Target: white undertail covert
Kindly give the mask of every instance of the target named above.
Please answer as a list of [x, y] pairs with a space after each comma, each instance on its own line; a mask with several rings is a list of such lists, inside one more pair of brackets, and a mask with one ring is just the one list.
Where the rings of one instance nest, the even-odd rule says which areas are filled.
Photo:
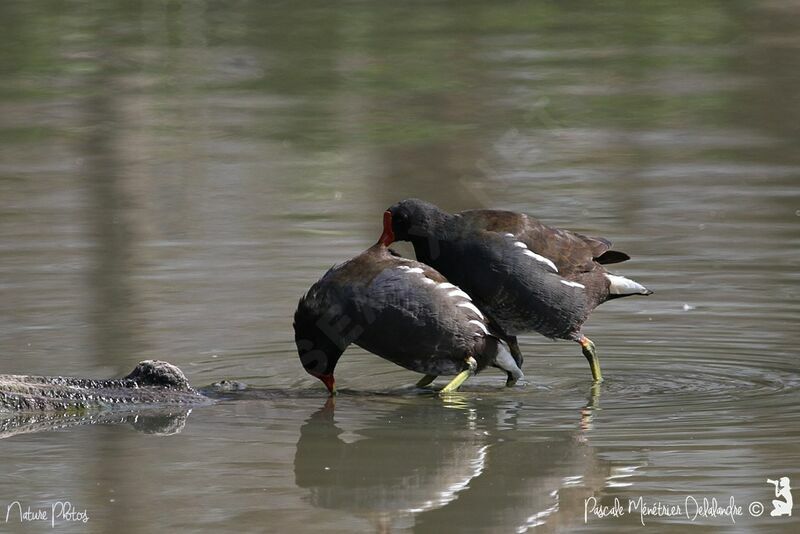
[[647, 288], [632, 280], [622, 276], [609, 274], [605, 274], [610, 283], [609, 293], [613, 295], [627, 295], [638, 294], [647, 295], [651, 293]]

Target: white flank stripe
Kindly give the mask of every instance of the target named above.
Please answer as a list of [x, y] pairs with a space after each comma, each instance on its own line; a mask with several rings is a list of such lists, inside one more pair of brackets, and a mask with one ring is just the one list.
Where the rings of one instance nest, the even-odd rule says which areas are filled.
[[413, 268], [410, 268], [406, 271], [410, 274], [422, 274], [424, 269], [417, 267]]
[[515, 237], [514, 234], [510, 233], [505, 233], [504, 235], [507, 237]]
[[535, 253], [530, 250], [524, 250], [524, 254], [540, 262], [544, 263], [550, 267], [557, 274], [558, 270], [554, 263], [549, 259], [545, 257]]
[[443, 289], [457, 289], [456, 286], [448, 282], [443, 282], [445, 283], [440, 283], [438, 284], [438, 288]]
[[463, 291], [459, 289], [456, 289], [448, 293], [448, 296], [453, 297], [458, 296], [470, 301], [472, 300], [468, 294], [467, 294]]
[[435, 283], [432, 279], [425, 277], [423, 277], [423, 282], [427, 284], [435, 284]]
[[585, 289], [585, 285], [575, 282], [564, 280], [560, 280], [561, 283], [568, 286], [572, 287]]
[[401, 265], [397, 267], [398, 269], [406, 271], [410, 269], [411, 267], [405, 265]]
[[489, 332], [486, 326], [481, 322], [477, 320], [471, 320], [468, 322], [478, 326], [483, 330], [485, 334], [489, 335]]
[[513, 244], [516, 246], [521, 248], [526, 249], [528, 248], [526, 244], [520, 241], [517, 241]]
[[464, 302], [457, 304], [458, 307], [462, 307], [467, 308], [473, 311], [474, 312], [482, 319], [484, 318], [483, 314], [481, 313], [479, 309], [470, 302]]
[[610, 286], [609, 290], [610, 294], [619, 295], [642, 294], [649, 294], [648, 290], [640, 284], [627, 278], [618, 275], [604, 274], [610, 282]]

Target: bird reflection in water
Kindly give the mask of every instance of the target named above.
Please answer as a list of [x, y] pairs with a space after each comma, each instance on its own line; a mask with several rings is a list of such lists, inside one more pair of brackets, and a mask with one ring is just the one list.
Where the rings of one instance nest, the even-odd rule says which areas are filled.
[[379, 532], [412, 527], [416, 531], [439, 531], [449, 525], [468, 524], [476, 531], [497, 529], [522, 531], [535, 525], [558, 528], [583, 521], [583, 499], [602, 490], [613, 470], [609, 462], [599, 459], [587, 436], [599, 403], [600, 391], [597, 385], [590, 391], [588, 403], [581, 408], [578, 425], [543, 424], [541, 415], [521, 401], [455, 393], [436, 403], [425, 397], [391, 399], [380, 403], [363, 399], [339, 398], [337, 406], [332, 399], [310, 416], [301, 428], [294, 463], [296, 485], [309, 491], [310, 502], [316, 507], [343, 511], [371, 521]]

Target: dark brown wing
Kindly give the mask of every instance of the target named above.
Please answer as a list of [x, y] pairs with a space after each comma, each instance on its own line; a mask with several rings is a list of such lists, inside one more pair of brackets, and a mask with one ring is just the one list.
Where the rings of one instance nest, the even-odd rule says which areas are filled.
[[545, 225], [533, 217], [515, 212], [495, 210], [471, 210], [460, 213], [467, 227], [473, 230], [481, 229], [506, 234], [511, 234], [534, 252], [547, 258], [554, 262], [562, 276], [591, 271], [599, 264], [617, 263], [629, 259], [626, 254], [610, 250], [611, 242], [605, 238], [589, 237], [582, 234]]

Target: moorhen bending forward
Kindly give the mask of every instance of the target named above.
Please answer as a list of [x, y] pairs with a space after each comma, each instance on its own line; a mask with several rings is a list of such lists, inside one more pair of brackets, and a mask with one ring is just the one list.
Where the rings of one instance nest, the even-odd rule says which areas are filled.
[[411, 241], [418, 260], [433, 267], [468, 293], [487, 316], [489, 324], [509, 345], [516, 361], [521, 365], [522, 359], [515, 335], [533, 330], [548, 337], [572, 340], [580, 344], [596, 382], [603, 381], [593, 342], [581, 333], [581, 327], [595, 307], [608, 300], [635, 294], [648, 295], [653, 292], [633, 280], [607, 272], [603, 265], [621, 262], [630, 259], [626, 253], [610, 250], [611, 241], [548, 226], [525, 214], [495, 210], [471, 210], [451, 215], [430, 203], [416, 199], [408, 199], [391, 206], [384, 216], [390, 218], [395, 240]]
[[509, 376], [508, 385], [513, 385], [522, 373], [505, 343], [490, 330], [481, 311], [472, 303], [471, 298], [430, 266], [394, 254], [386, 248], [393, 239], [390, 222], [387, 214], [383, 235], [377, 243], [355, 258], [331, 268], [300, 300], [294, 319], [295, 339], [301, 361], [306, 371], [323, 382], [331, 394], [335, 394], [334, 370], [341, 355], [349, 344], [353, 343], [405, 368], [426, 374], [417, 384], [424, 387], [439, 375], [457, 375], [444, 389], [444, 393], [454, 391], [471, 375], [490, 365], [504, 369]]

